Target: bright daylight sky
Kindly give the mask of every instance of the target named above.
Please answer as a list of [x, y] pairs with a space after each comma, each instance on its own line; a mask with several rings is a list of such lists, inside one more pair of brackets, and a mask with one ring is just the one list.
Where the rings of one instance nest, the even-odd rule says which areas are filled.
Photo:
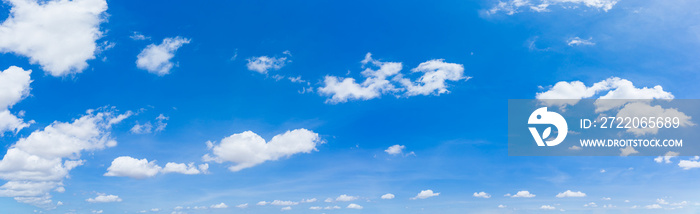
[[[534, 99], [541, 93], [559, 94], [561, 98], [595, 98], [616, 91], [628, 98], [643, 98], [651, 92], [668, 98], [691, 99], [700, 97], [699, 71], [700, 65], [700, 1], [569, 0], [325, 1], [206, 1], [4, 0], [0, 9], [0, 132], [0, 213], [499, 213], [569, 212], [574, 213], [697, 213], [700, 209], [700, 162], [694, 156], [659, 157], [509, 157], [507, 150], [507, 99]], [[597, 83], [608, 85], [604, 90], [590, 90]]]

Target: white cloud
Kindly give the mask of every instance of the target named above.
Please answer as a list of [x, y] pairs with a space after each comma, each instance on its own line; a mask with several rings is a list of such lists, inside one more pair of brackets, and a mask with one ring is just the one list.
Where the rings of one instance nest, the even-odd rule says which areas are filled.
[[582, 150], [582, 148], [578, 146], [574, 145], [568, 148], [570, 150], [579, 151], [577, 150]]
[[331, 198], [326, 198], [324, 201], [324, 202], [329, 203], [333, 202], [335, 201]]
[[482, 198], [490, 198], [491, 196], [490, 194], [483, 192], [475, 192], [474, 194], [473, 192], [473, 197]]
[[586, 195], [586, 194], [580, 191], [574, 192], [570, 190], [567, 190], [567, 191], [560, 193], [559, 192], [556, 196], [557, 198], [572, 197], [585, 197]]
[[536, 196], [537, 195], [532, 194], [528, 191], [518, 191], [517, 193], [511, 196], [511, 197], [516, 198], [531, 198]]
[[399, 144], [391, 146], [385, 150], [385, 152], [391, 155], [397, 155], [402, 153], [405, 148], [405, 146], [403, 145], [397, 145]]
[[335, 199], [335, 201], [339, 201], [344, 202], [353, 201], [359, 199], [359, 197], [355, 196], [349, 196], [344, 194], [339, 196]]
[[699, 162], [700, 158], [699, 156], [694, 156], [692, 159], [688, 160], [681, 160], [677, 165], [685, 170], [687, 170], [695, 168], [700, 168], [700, 160]]
[[646, 205], [645, 208], [648, 209], [661, 209], [662, 207], [658, 204], [652, 204], [650, 205]]
[[350, 209], [363, 209], [363, 207], [357, 204], [352, 203], [348, 205], [347, 208]]
[[302, 199], [301, 203], [309, 203], [316, 202], [317, 200], [316, 198], [312, 198], [310, 199]]
[[[278, 70], [285, 66], [288, 61], [286, 57], [276, 57], [261, 56], [257, 57], [252, 57], [248, 59], [247, 68], [251, 71], [255, 71], [262, 74], [267, 74], [271, 70]], [[291, 56], [287, 50], [283, 54]]]
[[505, 208], [508, 206], [501, 204], [500, 205], [499, 203], [498, 208]]
[[439, 95], [445, 93], [450, 93], [447, 89], [446, 81], [457, 81], [470, 79], [470, 77], [464, 77], [464, 68], [462, 64], [447, 63], [442, 59], [438, 59], [436, 60], [432, 60], [419, 64], [419, 66], [411, 70], [414, 73], [424, 73], [421, 77], [415, 81], [415, 83], [408, 79], [402, 78], [400, 74], [397, 75], [398, 81], [405, 87], [406, 91], [405, 96], [428, 95]]
[[665, 164], [671, 163], [670, 159], [675, 157], [679, 155], [679, 153], [677, 152], [669, 151], [663, 156], [659, 156], [653, 160], [658, 163], [667, 163]]
[[261, 201], [257, 203], [256, 204], [256, 205], [263, 206], [264, 206], [270, 203], [270, 202], [265, 201]]
[[528, 8], [535, 12], [548, 12], [550, 6], [557, 5], [561, 5], [561, 8], [566, 8], [571, 9], [576, 8], [580, 5], [605, 11], [606, 12], [613, 8], [613, 7], [619, 0], [535, 0], [531, 1], [527, 0], [507, 0], [505, 1], [499, 1], [497, 5], [485, 12], [486, 14], [491, 15], [502, 12], [508, 15], [512, 15], [522, 11], [521, 8]]
[[79, 73], [87, 67], [87, 60], [94, 59], [97, 46], [96, 40], [103, 36], [98, 26], [105, 21], [104, 13], [107, 9], [107, 2], [103, 0], [84, 0], [76, 1], [54, 0], [47, 1], [27, 0], [7, 0], [11, 7], [9, 16], [0, 26], [0, 52], [10, 52], [28, 57], [31, 63], [41, 65], [43, 69], [53, 76], [63, 76], [74, 73]]
[[145, 48], [138, 54], [136, 63], [138, 68], [142, 69], [159, 76], [163, 76], [170, 73], [170, 71], [173, 67], [174, 63], [170, 61], [175, 55], [175, 53], [182, 45], [190, 43], [190, 39], [178, 37], [173, 38], [165, 38], [162, 43], [158, 45], [152, 44], [149, 45]]
[[309, 207], [309, 209], [314, 210], [319, 210], [324, 209], [322, 207], [318, 206], [313, 206]]
[[159, 166], [153, 161], [150, 162], [146, 159], [137, 159], [127, 156], [122, 156], [114, 159], [104, 175], [109, 176], [130, 177], [139, 179], [154, 176], [159, 173], [163, 168]]
[[292, 210], [292, 207], [290, 206], [285, 207], [281, 208], [281, 211], [285, 211]]
[[589, 203], [584, 205], [584, 207], [598, 207], [598, 205], [596, 203], [592, 202]]
[[665, 205], [670, 203], [668, 203], [668, 202], [663, 199], [658, 199], [655, 201], [659, 204]]
[[573, 47], [574, 46], [579, 46], [596, 45], [594, 44], [596, 43], [592, 42], [592, 38], [587, 39], [587, 40], [579, 38], [580, 37], [573, 37], [568, 39], [567, 44], [568, 45]]
[[272, 202], [268, 204], [274, 205], [281, 206], [298, 205], [299, 203], [300, 202], [288, 201], [275, 200]]
[[86, 199], [87, 202], [92, 203], [102, 203], [117, 202], [121, 202], [122, 200], [119, 196], [113, 195], [108, 195], [100, 193], [98, 193], [98, 196], [94, 198], [90, 198]]
[[114, 159], [104, 176], [129, 177], [138, 179], [142, 179], [148, 177], [152, 177], [160, 173], [166, 174], [167, 173], [176, 173], [192, 175], [195, 174], [206, 173], [208, 168], [208, 164], [202, 164], [197, 167], [192, 163], [187, 164], [181, 163], [168, 162], [164, 168], [158, 165], [153, 161], [149, 162], [146, 158], [142, 159], [138, 159], [127, 156], [121, 156]]
[[541, 209], [548, 210], [552, 210], [556, 209], [555, 207], [548, 205], [543, 205], [539, 208]]
[[211, 205], [210, 208], [219, 209], [228, 208], [228, 207], [225, 203], [221, 202], [223, 203]]
[[330, 210], [341, 209], [341, 207], [340, 207], [336, 205], [337, 206], [327, 206], [323, 208], [326, 210]]
[[239, 208], [243, 209], [248, 207], [248, 203], [246, 203], [242, 204], [236, 205], [237, 208]]
[[264, 162], [278, 160], [279, 158], [288, 157], [298, 153], [309, 153], [316, 150], [316, 146], [324, 143], [317, 133], [302, 128], [289, 131], [275, 136], [268, 142], [252, 131], [247, 131], [242, 133], [234, 134], [221, 140], [219, 144], [211, 142], [207, 142], [208, 148], [212, 150], [212, 154], [205, 154], [202, 159], [207, 162], [212, 161], [219, 163], [230, 162], [237, 164], [229, 167], [229, 170], [236, 171], [255, 166]]
[[[400, 92], [404, 92], [403, 96], [407, 97], [421, 95], [438, 95], [449, 92], [447, 89], [446, 81], [456, 81], [470, 79], [464, 75], [464, 69], [462, 65], [453, 63], [446, 63], [443, 59], [430, 60], [422, 63], [417, 67], [411, 70], [414, 73], [422, 73], [421, 77], [414, 81], [404, 77], [400, 72], [403, 68], [402, 62], [384, 62], [372, 58], [371, 53], [367, 53], [364, 60], [362, 60], [362, 67], [366, 69], [360, 73], [365, 79], [362, 83], [357, 83], [355, 79], [351, 77], [341, 78], [329, 75], [324, 78], [324, 86], [319, 88], [318, 91], [321, 95], [330, 96], [326, 101], [328, 103], [339, 103], [346, 102], [350, 100], [367, 100], [381, 97], [384, 94]], [[369, 67], [377, 68], [375, 70]]]
[[136, 32], [136, 31], [129, 37], [133, 40], [139, 41], [142, 40], [150, 40], [150, 37], [148, 37], [144, 35], [139, 32]]
[[33, 122], [24, 122], [24, 120], [11, 113], [8, 109], [26, 97], [29, 96], [31, 79], [30, 75], [32, 71], [23, 69], [15, 66], [12, 66], [0, 73], [0, 137], [7, 131], [14, 131], [15, 134], [20, 130], [29, 126]]
[[412, 200], [419, 199], [424, 199], [432, 197], [439, 196], [440, 193], [435, 193], [431, 190], [430, 189], [426, 190], [423, 190], [414, 197], [410, 199]]
[[[628, 155], [639, 153], [639, 152], [632, 147], [631, 146], [627, 146], [627, 147], [619, 149], [621, 152], [620, 156], [630, 156]], [[604, 171], [605, 170], [601, 171], [604, 172]]]
[[395, 198], [395, 195], [390, 193], [388, 193], [383, 195], [382, 194], [381, 199], [391, 199]]
[[110, 137], [111, 125], [118, 122], [117, 118], [124, 118], [115, 114], [113, 108], [103, 108], [97, 111], [88, 110], [86, 115], [69, 123], [63, 122], [54, 122], [43, 129], [32, 132], [29, 136], [22, 138], [9, 148], [0, 163], [0, 178], [9, 182], [0, 187], [0, 197], [14, 197], [18, 201], [40, 206], [52, 206], [50, 191], [63, 185], [62, 180], [68, 176], [70, 170], [84, 163], [84, 161], [79, 159], [82, 151], [94, 151], [116, 146], [117, 142]]
[[[624, 118], [629, 117], [633, 118], [640, 115], [644, 115], [645, 117], [664, 118], [678, 118], [679, 123], [679, 127], [685, 127], [694, 126], [695, 124], [691, 121], [691, 117], [673, 108], [666, 109], [658, 105], [652, 106], [650, 104], [642, 102], [635, 102], [626, 104], [617, 114], [616, 117]], [[638, 127], [636, 128], [634, 127], [624, 130], [637, 136], [641, 136], [647, 134], [657, 134], [659, 129], [657, 124], [654, 128], [648, 127], [644, 128]]]
[[137, 121], [135, 125], [130, 129], [130, 132], [136, 134], [146, 134], [155, 132], [156, 133], [163, 131], [166, 128], [167, 124], [165, 121], [169, 120], [169, 117], [167, 117], [162, 114], [160, 114], [160, 115], [156, 117], [154, 122], [156, 127], [149, 121], [143, 124], [141, 124]]
[[596, 107], [596, 112], [602, 112], [621, 107], [630, 102], [630, 99], [642, 99], [646, 100], [657, 99], [672, 99], [675, 97], [669, 92], [664, 91], [662, 87], [658, 85], [651, 88], [644, 87], [640, 88], [635, 87], [631, 81], [616, 77], [612, 77], [605, 80], [595, 83], [590, 87], [579, 81], [566, 82], [564, 81], [558, 82], [547, 91], [536, 94], [536, 98], [544, 104], [548, 106], [555, 106], [563, 108], [569, 105], [575, 105], [580, 99], [592, 97], [599, 93], [607, 91], [605, 95], [600, 96], [594, 103]]

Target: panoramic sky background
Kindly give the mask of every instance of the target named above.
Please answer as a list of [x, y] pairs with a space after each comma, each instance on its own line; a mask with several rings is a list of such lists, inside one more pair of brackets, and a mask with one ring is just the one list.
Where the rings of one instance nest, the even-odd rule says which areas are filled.
[[[679, 151], [679, 157], [509, 157], [507, 146], [507, 99], [534, 99], [544, 93], [562, 95], [554, 98], [596, 98], [616, 90], [626, 98], [697, 99], [700, 95], [699, 73], [700, 63], [700, 1], [567, 0], [441, 1], [204, 1], [6, 0], [0, 5], [0, 53], [0, 155], [0, 213], [510, 213], [570, 212], [585, 213], [697, 213], [700, 209], [699, 159]], [[595, 83], [605, 83], [607, 88], [591, 90]]]

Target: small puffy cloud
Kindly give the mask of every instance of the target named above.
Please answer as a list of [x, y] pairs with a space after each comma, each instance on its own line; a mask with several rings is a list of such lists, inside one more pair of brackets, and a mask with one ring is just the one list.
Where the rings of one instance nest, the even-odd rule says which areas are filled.
[[388, 193], [383, 195], [382, 194], [381, 199], [391, 199], [395, 198], [395, 195], [390, 193]]
[[359, 197], [355, 196], [349, 196], [344, 194], [339, 196], [335, 199], [335, 201], [339, 201], [344, 202], [353, 201], [359, 199]]
[[31, 122], [24, 122], [24, 120], [11, 113], [8, 109], [26, 97], [29, 96], [31, 79], [30, 75], [32, 71], [23, 69], [15, 66], [10, 66], [9, 68], [1, 72], [0, 73], [0, 137], [5, 133], [3, 132], [12, 131], [16, 133], [20, 130], [29, 126]]
[[668, 202], [663, 199], [658, 199], [655, 201], [659, 204], [665, 205], [670, 203]]
[[248, 203], [246, 203], [242, 204], [236, 205], [237, 208], [239, 208], [243, 209], [248, 207]]
[[263, 206], [264, 206], [270, 203], [270, 202], [265, 201], [261, 201], [257, 203], [256, 204], [256, 205]]
[[207, 162], [212, 161], [219, 163], [228, 162], [236, 163], [228, 169], [232, 171], [239, 171], [246, 168], [252, 167], [267, 161], [273, 161], [300, 153], [310, 153], [316, 150], [316, 146], [324, 143], [317, 133], [302, 128], [289, 131], [275, 136], [267, 143], [262, 137], [251, 131], [247, 131], [242, 133], [234, 134], [221, 140], [219, 144], [211, 142], [207, 142], [208, 147], [213, 153], [204, 155], [202, 159]]
[[187, 38], [176, 37], [174, 38], [165, 38], [162, 43], [158, 45], [154, 44], [149, 45], [138, 54], [136, 63], [138, 68], [142, 69], [159, 76], [163, 76], [170, 73], [170, 71], [173, 67], [174, 63], [170, 61], [175, 55], [175, 53], [181, 46], [190, 42]]
[[543, 205], [539, 208], [545, 210], [552, 210], [556, 209], [556, 208], [550, 205]]
[[334, 76], [326, 76], [324, 80], [324, 86], [319, 88], [318, 91], [321, 95], [330, 96], [326, 101], [328, 103], [341, 103], [353, 100], [367, 100], [381, 97], [383, 94], [403, 92], [403, 96], [407, 97], [421, 95], [438, 95], [449, 92], [448, 88], [447, 81], [457, 81], [470, 79], [470, 77], [464, 76], [464, 69], [461, 64], [447, 63], [442, 59], [430, 60], [422, 63], [417, 67], [411, 70], [412, 74], [417, 72], [421, 76], [415, 80], [407, 79], [400, 73], [403, 68], [402, 62], [384, 62], [379, 60], [373, 59], [371, 53], [367, 53], [364, 60], [362, 60], [362, 67], [366, 69], [360, 73], [366, 79], [361, 82], [356, 82], [355, 78], [350, 77], [342, 78]]
[[385, 152], [391, 155], [397, 155], [403, 153], [403, 149], [405, 149], [405, 146], [403, 145], [397, 145], [399, 144], [388, 147], [385, 151]]
[[[621, 152], [620, 156], [630, 156], [628, 155], [639, 153], [639, 152], [632, 147], [630, 146], [629, 146], [619, 149]], [[603, 170], [602, 172], [604, 172]]]
[[560, 193], [559, 192], [556, 196], [557, 198], [572, 197], [585, 197], [586, 195], [586, 194], [580, 191], [574, 192], [570, 190], [567, 190], [567, 191]]
[[419, 199], [424, 199], [432, 197], [439, 196], [440, 193], [434, 193], [433, 190], [427, 189], [429, 190], [423, 190], [414, 197], [410, 199], [412, 200]]
[[484, 12], [488, 15], [493, 15], [499, 13], [504, 13], [508, 15], [513, 15], [523, 11], [523, 9], [528, 9], [534, 12], [548, 12], [550, 7], [550, 6], [559, 5], [565, 9], [572, 9], [579, 8], [579, 6], [583, 6], [600, 10], [607, 11], [611, 10], [618, 0], [558, 0], [554, 1], [544, 0], [508, 0], [504, 1], [499, 1], [495, 6]]
[[142, 40], [150, 40], [150, 37], [148, 37], [139, 32], [136, 32], [136, 31], [129, 37], [133, 40], [139, 41]]
[[136, 134], [146, 134], [155, 132], [156, 133], [163, 131], [166, 127], [167, 125], [166, 121], [170, 119], [162, 114], [160, 114], [160, 115], [156, 117], [154, 122], [155, 126], [153, 126], [150, 120], [143, 124], [141, 124], [137, 121], [135, 125], [130, 129], [130, 132]]
[[222, 203], [211, 205], [210, 208], [219, 209], [228, 208], [228, 206], [224, 203], [222, 201]]
[[206, 173], [208, 168], [208, 164], [202, 164], [197, 167], [192, 163], [187, 164], [170, 162], [166, 164], [164, 168], [158, 165], [153, 161], [149, 162], [146, 158], [142, 159], [138, 159], [127, 156], [122, 156], [114, 159], [104, 176], [127, 177], [142, 179], [148, 177], [152, 177], [160, 173], [176, 173], [192, 175], [195, 174]]
[[[261, 56], [257, 57], [252, 57], [248, 59], [247, 68], [251, 71], [255, 71], [262, 74], [267, 74], [271, 70], [278, 70], [285, 66], [288, 61], [287, 57], [276, 57]], [[285, 55], [290, 55], [289, 53]], [[284, 52], [287, 53], [289, 52]]]
[[652, 205], [647, 205], [643, 208], [650, 209], [663, 209], [661, 208], [663, 207], [658, 204], [650, 204]]
[[324, 201], [324, 202], [329, 203], [333, 202], [335, 201], [331, 198], [326, 198]]
[[598, 207], [598, 205], [596, 203], [592, 202], [591, 202], [587, 204], [584, 204], [584, 207]]
[[498, 208], [505, 208], [508, 206], [501, 204], [500, 205], [499, 203]]
[[87, 60], [94, 59], [98, 46], [96, 41], [103, 35], [98, 26], [105, 22], [104, 15], [108, 7], [106, 0], [87, 0], [75, 1], [53, 0], [44, 1], [30, 0], [7, 0], [11, 7], [8, 18], [0, 25], [0, 52], [16, 54], [26, 56], [32, 64], [39, 64], [49, 74], [53, 76], [63, 76], [81, 72], [88, 66]]
[[87, 202], [92, 203], [102, 203], [117, 202], [121, 202], [122, 200], [119, 196], [113, 195], [108, 195], [99, 193], [97, 197], [93, 198], [90, 198], [86, 199]]
[[[602, 197], [601, 200], [611, 200], [611, 198], [609, 197]], [[629, 202], [629, 200], [625, 200], [625, 202]]]
[[417, 67], [410, 70], [414, 73], [422, 73], [422, 76], [414, 82], [408, 79], [400, 77], [401, 75], [397, 76], [399, 82], [405, 87], [406, 91], [405, 96], [430, 95], [432, 94], [437, 95], [450, 92], [447, 89], [446, 81], [457, 81], [470, 79], [470, 77], [464, 77], [464, 68], [462, 64], [447, 63], [442, 59], [438, 59], [436, 60], [430, 60], [422, 63]]
[[352, 203], [348, 205], [347, 208], [350, 209], [363, 209], [363, 207], [357, 204]]
[[317, 206], [312, 206], [308, 208], [311, 210], [319, 210], [323, 209], [323, 207]]
[[595, 43], [591, 41], [593, 39], [591, 38], [587, 39], [587, 40], [579, 38], [580, 37], [573, 37], [568, 39], [567, 44], [568, 45], [573, 47], [574, 46], [586, 46], [595, 45]]
[[575, 151], [582, 150], [582, 148], [578, 146], [574, 145], [570, 147], [567, 149]]
[[309, 203], [316, 202], [317, 200], [316, 198], [312, 198], [310, 199], [302, 199], [301, 203]]
[[292, 201], [288, 201], [274, 200], [274, 201], [270, 203], [268, 203], [272, 205], [283, 206], [297, 205], [300, 203], [298, 202]]
[[677, 165], [685, 170], [687, 170], [695, 168], [700, 168], [700, 161], [697, 160], [700, 160], [700, 156], [694, 156], [692, 159], [688, 160], [681, 160]]
[[658, 163], [667, 163], [665, 164], [671, 163], [670, 159], [671, 159], [678, 156], [680, 154], [677, 152], [669, 151], [663, 156], [659, 156], [656, 158], [654, 158], [654, 161]]
[[127, 156], [122, 156], [114, 159], [104, 175], [106, 176], [110, 176], [129, 177], [141, 179], [141, 178], [152, 177], [159, 173], [163, 168], [159, 166], [153, 161], [150, 162], [146, 159], [137, 159]]
[[292, 207], [290, 206], [285, 207], [281, 208], [281, 211], [285, 211], [292, 210]]
[[483, 192], [475, 192], [474, 194], [473, 192], [473, 197], [482, 198], [490, 198], [491, 196], [490, 194]]
[[95, 151], [116, 146], [117, 142], [110, 136], [111, 125], [121, 121], [117, 118], [126, 118], [115, 113], [113, 108], [102, 108], [98, 110], [88, 110], [86, 115], [69, 122], [54, 122], [43, 129], [32, 132], [29, 136], [19, 139], [14, 145], [10, 146], [0, 163], [0, 179], [7, 181], [4, 185], [0, 186], [0, 197], [13, 197], [20, 202], [48, 208], [54, 206], [49, 193], [53, 190], [60, 190], [63, 179], [69, 176], [70, 170], [85, 163], [80, 158], [82, 151]]
[[511, 197], [516, 198], [531, 198], [537, 196], [533, 194], [532, 194], [528, 191], [518, 191], [517, 193], [512, 195]]

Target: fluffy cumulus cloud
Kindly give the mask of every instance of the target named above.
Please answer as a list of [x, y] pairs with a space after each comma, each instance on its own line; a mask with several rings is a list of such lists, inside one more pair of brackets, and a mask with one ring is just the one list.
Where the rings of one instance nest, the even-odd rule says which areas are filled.
[[63, 76], [73, 73], [79, 73], [88, 66], [87, 60], [94, 59], [98, 46], [96, 41], [103, 35], [98, 26], [105, 21], [103, 16], [107, 8], [107, 2], [103, 0], [75, 0], [71, 1], [59, 0], [40, 1], [36, 0], [7, 0], [11, 7], [9, 16], [0, 26], [0, 52], [9, 52], [28, 57], [31, 63], [41, 65], [43, 69], [53, 76]]
[[504, 13], [508, 15], [512, 15], [521, 11], [530, 9], [528, 10], [535, 12], [548, 12], [551, 6], [559, 5], [562, 8], [577, 8], [581, 6], [602, 10], [606, 12], [612, 9], [614, 5], [619, 1], [617, 0], [531, 0], [508, 0], [504, 1], [500, 1], [493, 7], [485, 12], [489, 15], [500, 13]]
[[631, 81], [616, 77], [612, 77], [596, 83], [589, 87], [580, 81], [567, 82], [563, 81], [557, 83], [548, 90], [544, 92], [537, 93], [535, 97], [547, 106], [556, 106], [562, 108], [568, 106], [577, 104], [581, 99], [588, 98], [593, 98], [596, 94], [606, 93], [599, 96], [595, 102], [596, 112], [603, 112], [621, 107], [630, 102], [631, 99], [641, 99], [645, 100], [658, 99], [664, 99], [669, 100], [675, 97], [669, 92], [664, 91], [660, 84], [650, 88], [645, 87], [637, 88]]
[[318, 92], [325, 96], [331, 96], [325, 101], [328, 103], [339, 103], [346, 102], [350, 100], [367, 100], [380, 97], [384, 94], [402, 92], [405, 97], [421, 95], [438, 95], [450, 92], [448, 89], [447, 81], [457, 81], [470, 79], [464, 75], [464, 69], [462, 65], [453, 63], [448, 63], [441, 59], [432, 60], [419, 64], [419, 66], [411, 70], [411, 74], [418, 73], [420, 77], [414, 80], [404, 77], [405, 75], [400, 73], [403, 68], [402, 62], [385, 62], [372, 58], [371, 53], [367, 53], [365, 59], [361, 61], [364, 69], [361, 74], [365, 79], [361, 82], [357, 82], [355, 78], [349, 77], [343, 78], [329, 75], [324, 78], [323, 87], [318, 88]]
[[149, 45], [138, 54], [136, 63], [138, 68], [141, 69], [146, 70], [151, 73], [161, 76], [169, 74], [171, 69], [174, 67], [174, 63], [170, 60], [175, 56], [175, 52], [182, 46], [189, 43], [190, 39], [179, 37], [172, 38], [165, 38], [160, 45], [152, 44]]
[[574, 192], [570, 190], [567, 190], [567, 191], [560, 193], [559, 192], [556, 196], [557, 198], [572, 197], [585, 197], [586, 195], [586, 194], [580, 191]]
[[[286, 57], [277, 57], [261, 56], [256, 57], [252, 57], [247, 59], [248, 62], [247, 65], [248, 70], [257, 72], [262, 74], [266, 74], [272, 70], [278, 70], [285, 66], [289, 61]], [[291, 55], [289, 51], [285, 51], [283, 54], [287, 55]]]
[[596, 45], [594, 44], [596, 43], [592, 42], [592, 38], [586, 39], [582, 39], [578, 37], [572, 37], [567, 40], [567, 45], [572, 46], [581, 46]]
[[536, 196], [537, 195], [532, 194], [528, 191], [519, 191], [515, 194], [511, 195], [510, 194], [506, 195], [514, 198], [531, 198]]
[[[646, 117], [663, 118], [678, 118], [678, 123], [679, 127], [684, 127], [695, 126], [695, 123], [691, 122], [691, 117], [673, 108], [666, 109], [658, 105], [651, 105], [645, 102], [634, 102], [625, 105], [622, 109], [620, 109], [616, 116], [622, 118], [631, 117], [631, 118], [643, 115]], [[637, 127], [637, 128], [634, 127], [624, 130], [637, 136], [641, 136], [647, 134], [657, 134], [659, 129], [658, 124], [653, 128], [648, 127], [646, 128]]]
[[146, 159], [138, 159], [127, 156], [122, 156], [114, 159], [104, 175], [106, 176], [127, 177], [141, 179], [154, 176], [160, 173], [176, 173], [192, 175], [197, 174], [206, 173], [208, 169], [208, 164], [202, 164], [196, 167], [193, 162], [188, 164], [169, 162], [163, 167], [157, 165], [155, 161], [149, 161]]
[[213, 161], [218, 163], [229, 162], [236, 164], [228, 168], [232, 171], [239, 171], [246, 168], [252, 167], [267, 161], [273, 161], [300, 153], [310, 153], [316, 150], [316, 146], [324, 143], [317, 133], [302, 128], [289, 131], [275, 136], [268, 142], [260, 136], [251, 131], [248, 131], [232, 135], [223, 139], [217, 144], [211, 141], [207, 142], [207, 147], [211, 150], [211, 154], [207, 154], [203, 156], [203, 160], [209, 162]]
[[669, 151], [663, 156], [659, 156], [653, 160], [658, 163], [667, 163], [665, 164], [671, 163], [671, 159], [678, 156], [680, 154], [677, 152]]
[[363, 209], [363, 207], [362, 206], [357, 204], [352, 203], [348, 205], [347, 208], [350, 209]]
[[383, 195], [382, 194], [381, 199], [391, 199], [395, 198], [395, 195], [390, 193], [388, 193]]
[[29, 126], [31, 122], [27, 122], [8, 111], [11, 107], [29, 95], [30, 89], [31, 77], [30, 79], [31, 70], [25, 70], [16, 66], [12, 66], [0, 73], [0, 136], [9, 131], [14, 131], [15, 133], [24, 128]]
[[99, 193], [97, 194], [99, 195], [94, 198], [90, 198], [86, 199], [87, 202], [92, 203], [102, 203], [117, 202], [121, 202], [122, 200], [119, 196], [115, 195], [109, 195], [101, 193]]
[[473, 192], [473, 197], [482, 198], [490, 198], [491, 196], [491, 195], [485, 192], [475, 192], [474, 194]]
[[432, 192], [434, 191], [429, 189], [427, 190], [423, 190], [414, 197], [411, 198], [411, 200], [420, 199], [424, 199], [432, 197], [438, 196], [441, 194], [439, 193]]
[[359, 199], [359, 197], [355, 196], [351, 196], [345, 194], [338, 196], [335, 200], [335, 201], [339, 201], [344, 202], [353, 201]]
[[117, 142], [110, 136], [111, 126], [126, 118], [128, 114], [118, 115], [113, 108], [103, 108], [98, 110], [88, 110], [86, 115], [70, 122], [54, 122], [43, 129], [35, 131], [28, 136], [19, 140], [9, 148], [0, 163], [0, 179], [9, 181], [0, 187], [0, 196], [7, 197], [13, 197], [18, 201], [46, 207], [52, 205], [50, 191], [55, 189], [60, 192], [64, 191], [62, 180], [68, 176], [70, 170], [85, 163], [80, 158], [82, 151], [94, 151], [116, 146]]
[[543, 205], [539, 208], [545, 210], [552, 210], [556, 209], [556, 208], [550, 205]]
[[229, 208], [228, 207], [225, 203], [222, 202], [222, 203], [211, 205], [210, 208], [217, 209]]
[[397, 145], [399, 144], [391, 146], [385, 150], [386, 153], [392, 155], [397, 155], [403, 153], [403, 149], [405, 149], [405, 146], [403, 145]]
[[688, 160], [681, 160], [677, 165], [685, 170], [687, 170], [696, 168], [700, 168], [700, 157], [698, 156], [694, 156], [694, 157]]

